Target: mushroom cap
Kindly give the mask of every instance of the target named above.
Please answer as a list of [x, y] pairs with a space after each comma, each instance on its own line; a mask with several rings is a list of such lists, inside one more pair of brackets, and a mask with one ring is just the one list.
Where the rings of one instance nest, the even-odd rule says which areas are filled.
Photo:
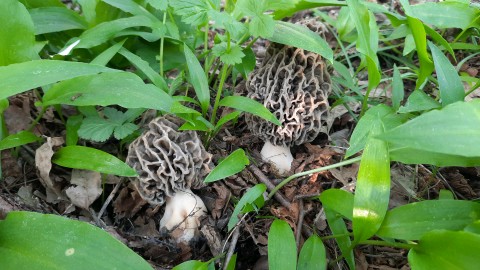
[[[269, 141], [274, 145], [284, 146], [288, 147], [313, 141], [321, 132], [328, 133], [329, 125], [327, 121], [329, 110], [328, 96], [331, 92], [331, 80], [325, 63], [322, 57], [318, 54], [293, 47], [272, 43], [267, 49], [266, 55], [259, 67], [250, 74], [246, 84], [248, 92], [247, 96], [261, 103], [275, 115], [283, 125], [278, 126], [257, 116], [249, 114], [246, 115], [246, 122], [252, 133], [265, 141]], [[323, 24], [314, 20], [300, 22], [321, 36], [326, 29]]]
[[162, 205], [165, 201], [165, 196], [172, 197], [179, 190], [186, 190], [192, 188], [199, 188], [203, 186], [203, 179], [210, 171], [212, 166], [211, 159], [212, 156], [206, 151], [199, 137], [195, 131], [178, 131], [182, 121], [172, 116], [164, 116], [153, 119], [148, 125], [149, 129], [130, 144], [126, 163], [135, 169], [139, 175], [133, 181], [140, 195], [147, 201], [152, 204]]

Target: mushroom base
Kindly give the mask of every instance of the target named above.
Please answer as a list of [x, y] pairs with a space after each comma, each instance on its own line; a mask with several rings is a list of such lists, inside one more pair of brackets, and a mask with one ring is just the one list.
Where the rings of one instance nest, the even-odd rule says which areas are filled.
[[178, 243], [189, 243], [194, 237], [198, 235], [198, 228], [200, 224], [201, 217], [207, 213], [207, 210], [202, 200], [189, 189], [184, 191], [177, 191], [173, 197], [166, 197], [166, 206], [164, 215], [160, 221], [160, 232], [167, 230]]
[[286, 175], [290, 171], [293, 158], [289, 147], [281, 146], [276, 146], [271, 143], [267, 141], [263, 147], [261, 151], [261, 155], [264, 161], [269, 163], [275, 168], [277, 173], [282, 176]]

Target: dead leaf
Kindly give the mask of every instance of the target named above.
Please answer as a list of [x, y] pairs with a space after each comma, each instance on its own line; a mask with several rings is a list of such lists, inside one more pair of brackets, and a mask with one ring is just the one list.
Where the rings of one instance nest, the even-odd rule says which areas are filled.
[[357, 164], [353, 164], [350, 166], [344, 166], [337, 169], [333, 169], [329, 170], [331, 174], [345, 186], [347, 186], [351, 183], [355, 183], [356, 182], [356, 178], [358, 171], [359, 165]]
[[81, 170], [73, 169], [70, 183], [77, 186], [71, 186], [65, 190], [66, 195], [74, 205], [80, 207], [84, 209], [88, 209], [93, 202], [100, 196], [102, 192], [101, 183], [101, 174], [98, 172], [86, 170]]
[[54, 147], [62, 145], [64, 142], [63, 138], [59, 137], [47, 137], [47, 142], [45, 143], [36, 150], [35, 159], [36, 168], [37, 168], [40, 180], [40, 181], [45, 188], [52, 191], [57, 195], [57, 199], [63, 198], [60, 185], [52, 180], [49, 175], [50, 171], [52, 167], [51, 159], [54, 153], [53, 148]]
[[31, 119], [30, 115], [22, 108], [14, 104], [11, 104], [4, 112], [5, 122], [8, 130], [10, 134], [14, 134], [20, 132], [18, 131], [26, 130], [28, 129], [32, 120]]
[[23, 201], [26, 205], [33, 207], [37, 206], [38, 203], [35, 198], [33, 194], [33, 189], [32, 185], [26, 185], [28, 186], [24, 186], [20, 187], [17, 193], [17, 194]]
[[117, 216], [116, 217], [117, 219], [126, 218], [130, 219], [148, 202], [142, 199], [138, 192], [131, 183], [127, 187], [123, 188], [115, 200], [113, 204], [114, 212]]
[[212, 212], [212, 216], [215, 220], [221, 217], [224, 210], [228, 204], [231, 194], [229, 190], [223, 185], [214, 182], [213, 187], [219, 196], [215, 199], [214, 207], [211, 212]]

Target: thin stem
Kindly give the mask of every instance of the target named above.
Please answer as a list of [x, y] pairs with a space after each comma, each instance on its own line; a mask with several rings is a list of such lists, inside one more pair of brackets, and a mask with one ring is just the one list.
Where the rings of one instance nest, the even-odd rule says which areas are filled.
[[359, 245], [371, 245], [384, 246], [397, 248], [406, 249], [411, 249], [417, 246], [417, 244], [411, 244], [395, 242], [389, 242], [378, 240], [366, 240], [358, 242]]
[[48, 107], [42, 107], [42, 109], [38, 116], [35, 119], [30, 125], [27, 130], [30, 131], [34, 130], [33, 129], [39, 122], [45, 113], [47, 108]]
[[210, 122], [214, 125], [216, 121], [216, 117], [217, 111], [221, 97], [222, 93], [223, 87], [226, 77], [228, 66], [224, 64], [221, 70], [221, 76], [217, 92], [211, 119]]
[[205, 54], [208, 50], [208, 33], [209, 29], [208, 25], [209, 26], [208, 22], [207, 22], [204, 27], [205, 27], [204, 38], [204, 52]]
[[[164, 34], [161, 38], [160, 45], [160, 53], [159, 57], [160, 65], [160, 74], [163, 78], [164, 72], [164, 61], [163, 57], [164, 53]], [[162, 22], [164, 27], [165, 27], [166, 21], [167, 12], [165, 11], [163, 15], [163, 20]]]
[[334, 164], [327, 166], [311, 170], [302, 172], [292, 175], [284, 180], [273, 189], [268, 195], [268, 199], [271, 199], [276, 192], [292, 180], [299, 177], [316, 173], [328, 170], [347, 165], [355, 163], [361, 161], [361, 156], [347, 160]]

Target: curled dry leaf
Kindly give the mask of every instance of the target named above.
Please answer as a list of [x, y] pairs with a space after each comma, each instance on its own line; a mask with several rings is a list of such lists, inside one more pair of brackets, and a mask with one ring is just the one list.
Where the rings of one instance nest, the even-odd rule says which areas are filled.
[[38, 171], [39, 178], [41, 183], [46, 189], [52, 191], [59, 198], [63, 198], [60, 185], [51, 179], [49, 174], [52, 167], [51, 159], [54, 153], [53, 148], [62, 145], [64, 142], [63, 138], [59, 137], [48, 137], [46, 142], [36, 150], [35, 159], [35, 164]]
[[88, 209], [93, 202], [99, 197], [102, 192], [101, 185], [101, 174], [97, 172], [85, 170], [79, 170], [73, 169], [71, 179], [71, 184], [76, 185], [70, 187], [65, 190], [67, 196], [74, 205], [80, 207], [84, 209]]

